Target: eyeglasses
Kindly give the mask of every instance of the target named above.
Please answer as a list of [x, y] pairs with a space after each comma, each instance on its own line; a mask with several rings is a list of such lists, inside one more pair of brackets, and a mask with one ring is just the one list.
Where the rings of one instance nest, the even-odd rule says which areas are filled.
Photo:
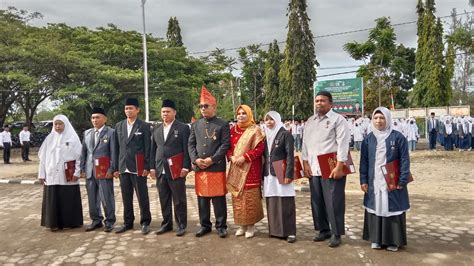
[[205, 109], [209, 108], [210, 105], [208, 104], [200, 104], [197, 106], [201, 109], [204, 108]]

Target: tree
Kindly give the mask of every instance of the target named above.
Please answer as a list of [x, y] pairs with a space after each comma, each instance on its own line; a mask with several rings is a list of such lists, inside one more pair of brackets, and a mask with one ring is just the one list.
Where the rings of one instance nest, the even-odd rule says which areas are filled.
[[448, 69], [447, 71], [453, 88], [457, 92], [450, 103], [456, 105], [462, 102], [470, 102], [467, 99], [469, 96], [468, 88], [471, 75], [473, 75], [472, 62], [472, 54], [474, 54], [474, 43], [472, 37], [474, 33], [473, 25], [474, 21], [472, 14], [465, 13], [460, 16], [457, 14], [456, 9], [453, 9], [451, 14], [452, 19], [447, 36], [448, 47], [447, 64]]
[[263, 104], [263, 83], [264, 69], [266, 54], [261, 48], [260, 45], [253, 44], [239, 50], [239, 60], [242, 64], [241, 73], [242, 77], [241, 80], [241, 86], [243, 93], [242, 97], [248, 105], [252, 106], [255, 118], [259, 118], [262, 114]]
[[29, 27], [27, 23], [33, 19], [42, 18], [41, 14], [36, 12], [30, 13], [24, 10], [19, 10], [10, 6], [7, 10], [0, 10], [0, 104], [0, 126], [3, 126], [10, 109], [16, 100], [20, 97], [19, 92], [21, 89], [26, 87], [35, 81], [24, 71], [23, 67], [27, 63], [23, 55], [25, 51], [21, 45]]
[[169, 21], [168, 22], [167, 35], [166, 33], [168, 44], [169, 42], [170, 47], [182, 47], [183, 45], [182, 37], [181, 35], [181, 31], [178, 20], [176, 17], [170, 17]]
[[445, 105], [449, 103], [452, 94], [450, 82], [446, 82], [449, 78], [449, 67], [446, 66], [446, 62], [444, 54], [445, 45], [443, 41], [443, 27], [440, 20], [435, 18], [435, 4], [434, 0], [427, 0], [424, 5], [420, 0], [417, 5], [418, 21], [418, 46], [416, 54], [416, 81], [412, 94], [412, 101], [415, 106], [424, 106], [422, 107]]
[[305, 0], [290, 0], [287, 15], [289, 19], [288, 26], [288, 32], [284, 54], [284, 58], [279, 75], [280, 80], [279, 95], [279, 110], [283, 117], [288, 118], [292, 116], [292, 106], [295, 106], [295, 118], [307, 118], [313, 114], [313, 86], [316, 76], [316, 72], [315, 65], [319, 65], [316, 59], [314, 37], [309, 27], [309, 18], [306, 11], [307, 5]]
[[280, 80], [278, 75], [280, 70], [280, 65], [282, 60], [282, 56], [280, 52], [277, 40], [274, 40], [269, 46], [267, 55], [267, 59], [265, 63], [264, 78], [264, 101], [265, 111], [274, 110], [278, 110], [278, 97]]
[[[89, 127], [90, 110], [98, 105], [107, 111], [110, 124], [124, 118], [123, 101], [128, 97], [137, 97], [143, 103], [143, 86], [142, 35], [135, 31], [125, 31], [112, 24], [92, 30], [84, 27], [71, 27], [65, 24], [49, 24], [45, 27], [36, 27], [28, 25], [27, 21], [40, 15], [12, 9], [0, 11], [0, 124], [4, 122], [7, 114], [25, 112], [27, 122], [31, 122], [38, 106], [44, 99], [49, 98], [60, 106], [56, 111], [64, 113], [78, 129]], [[204, 83], [216, 92], [216, 97], [224, 102], [228, 99], [219, 86], [221, 80], [233, 80], [231, 72], [236, 60], [223, 56], [224, 60], [219, 69], [205, 60], [188, 56], [185, 46], [170, 46], [167, 41], [147, 34], [148, 53], [149, 91], [155, 120], [159, 118], [159, 110], [163, 99], [168, 98], [176, 101], [178, 109], [178, 119], [187, 122], [193, 117], [199, 93], [197, 89]], [[232, 106], [219, 106], [228, 110], [233, 115]], [[173, 23], [177, 24], [177, 19], [173, 18]]]
[[415, 76], [415, 63], [416, 65], [415, 56], [415, 48], [410, 48], [406, 47], [402, 44], [398, 44], [395, 51], [395, 55], [392, 61], [391, 65], [391, 69], [392, 75], [391, 77], [393, 89], [398, 92], [394, 95], [395, 105], [396, 108], [406, 108], [410, 107], [409, 97], [409, 91], [413, 88]]
[[400, 44], [396, 45], [396, 35], [390, 21], [387, 17], [382, 17], [375, 20], [376, 25], [369, 33], [369, 37], [366, 42], [360, 43], [355, 41], [344, 44], [344, 49], [354, 60], [362, 60], [365, 64], [358, 69], [357, 76], [364, 78], [364, 100], [365, 112], [370, 112], [379, 106], [390, 106], [391, 102], [390, 96], [393, 95], [396, 100], [397, 107], [403, 107], [406, 103], [406, 99], [407, 91], [413, 86], [414, 68], [414, 50], [407, 48]]
[[21, 44], [23, 61], [22, 66], [22, 70], [30, 77], [31, 81], [29, 84], [21, 88], [18, 92], [18, 97], [16, 101], [21, 107], [24, 112], [26, 124], [30, 127], [38, 107], [41, 103], [56, 92], [65, 87], [68, 82], [68, 78], [65, 69], [68, 69], [68, 65], [74, 64], [76, 62], [68, 62], [65, 58], [65, 43], [52, 32], [45, 28], [41, 28], [29, 27], [24, 39]]
[[[235, 99], [236, 92], [234, 89], [236, 85], [234, 82], [235, 78], [232, 73], [235, 69], [236, 59], [225, 55], [225, 49], [216, 48], [215, 50], [211, 52], [208, 56], [201, 58], [209, 68], [210, 73], [207, 78], [206, 82], [202, 83], [215, 95], [218, 100], [218, 115], [223, 118], [228, 120], [235, 119], [235, 107], [242, 102], [239, 95], [239, 100]], [[196, 109], [198, 115], [200, 111]]]

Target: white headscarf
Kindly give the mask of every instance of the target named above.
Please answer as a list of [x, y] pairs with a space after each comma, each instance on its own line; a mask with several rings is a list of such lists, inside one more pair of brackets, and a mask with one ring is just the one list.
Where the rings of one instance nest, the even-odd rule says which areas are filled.
[[269, 111], [264, 117], [268, 116], [270, 117], [275, 121], [275, 125], [273, 129], [269, 129], [266, 125], [265, 128], [265, 132], [267, 143], [268, 150], [271, 151], [271, 148], [274, 140], [276, 136], [280, 129], [284, 126], [282, 120], [281, 121], [281, 116], [278, 112], [274, 111]]
[[[391, 114], [389, 110], [387, 108], [383, 107], [379, 107], [374, 110], [374, 111], [372, 115], [372, 123], [373, 133], [377, 139], [377, 143], [385, 143], [385, 141], [388, 137], [392, 131]], [[373, 119], [375, 115], [376, 111], [377, 112], [380, 111], [383, 115], [385, 117], [386, 125], [385, 129], [379, 130], [375, 127], [374, 121]]]
[[[403, 213], [403, 211], [399, 212], [390, 212], [389, 209], [387, 185], [381, 169], [382, 165], [386, 164], [386, 155], [387, 151], [386, 146], [386, 140], [392, 132], [391, 119], [391, 113], [387, 108], [383, 107], [379, 107], [374, 110], [372, 117], [372, 125], [373, 133], [377, 140], [376, 152], [374, 170], [374, 193], [375, 205], [373, 210], [368, 208], [366, 208], [369, 213], [372, 213], [378, 216], [387, 217]], [[375, 126], [373, 118], [378, 110], [384, 115], [386, 123], [386, 127], [382, 130], [378, 130]]]
[[453, 134], [452, 133], [452, 123], [450, 119], [448, 118], [446, 118], [444, 122], [445, 126], [445, 131], [447, 135]]
[[[70, 160], [74, 160], [81, 155], [81, 143], [79, 138], [71, 124], [66, 116], [59, 114], [61, 115], [56, 115], [53, 119], [53, 127], [51, 132], [46, 138], [42, 144], [39, 150], [38, 155], [40, 160], [44, 160], [48, 169], [52, 169], [60, 162], [65, 162]], [[65, 126], [64, 131], [61, 133], [56, 132], [54, 128], [54, 122], [59, 120], [62, 121]], [[60, 149], [61, 145], [70, 146], [72, 150], [70, 153], [60, 153]]]
[[[387, 153], [386, 144], [386, 140], [392, 131], [391, 116], [390, 112], [387, 108], [383, 107], [379, 107], [374, 110], [372, 117], [372, 124], [373, 133], [377, 140], [375, 161], [374, 178], [374, 191], [375, 195], [379, 197], [379, 193], [386, 191], [386, 184], [381, 168], [382, 165], [386, 164], [386, 151]], [[375, 126], [374, 119], [375, 115], [379, 110], [385, 118], [386, 124], [385, 128], [379, 131]], [[382, 204], [376, 204], [376, 211], [381, 211], [381, 208], [385, 206], [385, 202]]]

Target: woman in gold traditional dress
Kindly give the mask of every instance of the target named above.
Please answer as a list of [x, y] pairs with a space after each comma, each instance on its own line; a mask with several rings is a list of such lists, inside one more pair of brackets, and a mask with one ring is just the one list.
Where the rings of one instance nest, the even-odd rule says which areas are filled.
[[260, 127], [255, 124], [250, 106], [244, 105], [240, 105], [237, 109], [237, 123], [231, 130], [231, 147], [228, 152], [227, 155], [231, 162], [230, 169], [228, 174], [227, 185], [229, 191], [232, 195], [232, 200], [235, 224], [240, 225], [235, 236], [241, 236], [245, 234], [246, 238], [250, 238], [254, 236], [255, 232], [255, 228], [254, 224], [260, 221], [263, 217], [262, 198], [260, 189], [262, 177], [262, 156], [265, 148], [264, 135]]

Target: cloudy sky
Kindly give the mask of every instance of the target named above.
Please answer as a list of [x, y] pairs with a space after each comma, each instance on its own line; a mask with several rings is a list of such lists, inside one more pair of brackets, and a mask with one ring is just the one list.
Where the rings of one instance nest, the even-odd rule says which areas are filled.
[[[249, 44], [260, 43], [265, 44], [274, 40], [285, 41], [287, 32], [287, 22], [286, 11], [289, 0], [147, 0], [146, 5], [146, 21], [147, 31], [158, 37], [165, 37], [167, 22], [170, 16], [177, 16], [182, 30], [183, 40], [189, 52], [196, 56], [206, 55], [199, 52], [212, 50], [216, 48], [229, 48], [245, 46]], [[40, 25], [63, 22], [72, 26], [86, 26], [92, 28], [112, 23], [123, 29], [142, 31], [141, 0], [0, 0], [0, 8], [4, 9], [10, 6], [42, 13], [45, 18], [34, 23]], [[320, 36], [369, 28], [374, 26], [374, 19], [383, 16], [389, 16], [393, 24], [416, 21], [416, 0], [308, 0], [308, 14], [311, 19], [310, 27], [315, 36]], [[344, 43], [355, 40], [364, 41], [367, 37], [367, 31], [343, 34], [335, 36], [321, 37], [316, 38], [316, 53], [322, 69], [318, 69], [318, 76], [353, 70], [356, 68], [326, 69], [343, 66], [353, 66], [361, 63], [351, 59], [341, 48]], [[436, 0], [437, 16], [448, 16], [455, 7], [459, 13], [472, 10], [467, 0]], [[410, 47], [416, 47], [416, 23], [395, 27], [398, 42]], [[353, 77], [354, 73], [330, 77], [334, 78]], [[236, 57], [236, 52], [228, 51], [229, 55]], [[329, 79], [321, 77], [320, 80]], [[447, 23], [450, 19], [444, 19]]]

